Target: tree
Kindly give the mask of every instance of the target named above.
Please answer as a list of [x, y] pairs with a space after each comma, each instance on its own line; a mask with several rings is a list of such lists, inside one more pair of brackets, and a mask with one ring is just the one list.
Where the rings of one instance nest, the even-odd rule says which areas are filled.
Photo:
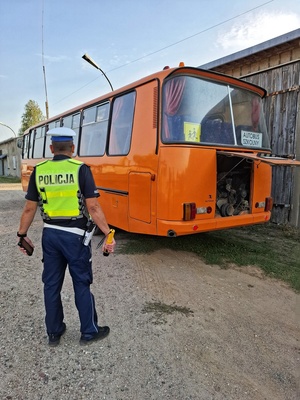
[[29, 100], [26, 104], [25, 107], [25, 111], [22, 116], [21, 123], [21, 127], [19, 131], [19, 135], [23, 135], [26, 130], [27, 129], [45, 119], [45, 117], [42, 112], [38, 104], [38, 103], [33, 100]]

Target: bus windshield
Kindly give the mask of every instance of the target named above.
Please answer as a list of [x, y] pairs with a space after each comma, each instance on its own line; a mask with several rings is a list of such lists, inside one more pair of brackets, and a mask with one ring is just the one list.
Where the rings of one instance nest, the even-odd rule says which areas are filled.
[[225, 146], [256, 149], [271, 149], [263, 111], [262, 101], [259, 95], [245, 89], [231, 86], [210, 80], [191, 76], [177, 76], [167, 80], [163, 88], [163, 106], [162, 139], [163, 143], [182, 143], [219, 146]]

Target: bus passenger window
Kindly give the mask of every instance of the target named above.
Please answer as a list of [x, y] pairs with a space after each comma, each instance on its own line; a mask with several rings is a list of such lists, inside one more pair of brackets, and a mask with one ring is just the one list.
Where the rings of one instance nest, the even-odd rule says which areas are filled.
[[87, 109], [83, 111], [84, 115], [83, 119], [81, 135], [80, 146], [80, 156], [92, 156], [103, 155], [105, 151], [107, 135], [108, 120], [109, 110], [109, 102], [101, 105], [92, 107]]
[[123, 96], [118, 97], [114, 100], [110, 134], [109, 149], [109, 155], [124, 155], [128, 154], [130, 147], [132, 131], [134, 110], [135, 100], [136, 95], [134, 91]]
[[35, 130], [34, 137], [34, 141], [33, 158], [42, 158], [44, 154], [43, 153], [44, 149], [45, 133], [45, 126], [41, 127], [39, 127]]
[[183, 131], [183, 116], [179, 114], [179, 110], [182, 102], [186, 81], [185, 77], [177, 77], [170, 80], [165, 84], [164, 91], [164, 101], [163, 99], [164, 115], [163, 123], [164, 139], [167, 141], [180, 140], [184, 140]]
[[30, 133], [23, 136], [23, 141], [22, 158], [24, 159], [28, 159], [28, 154], [30, 147], [30, 140], [29, 142], [30, 136], [34, 133]]
[[79, 137], [80, 117], [80, 113], [75, 113], [77, 114], [67, 116], [62, 119], [62, 126], [67, 127], [73, 130], [76, 134], [76, 135], [73, 140], [74, 146], [75, 146], [73, 155], [74, 157], [77, 153], [77, 150]]
[[[53, 155], [50, 149], [51, 141], [51, 136], [47, 135], [46, 134], [45, 152], [45, 158], [52, 158], [53, 156]], [[59, 127], [60, 125], [60, 120], [56, 120], [49, 123], [48, 126], [47, 131], [56, 127]]]

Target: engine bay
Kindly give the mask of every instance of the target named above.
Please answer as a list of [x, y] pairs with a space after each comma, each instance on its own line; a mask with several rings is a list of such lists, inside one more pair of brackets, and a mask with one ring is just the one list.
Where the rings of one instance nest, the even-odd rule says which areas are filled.
[[253, 168], [253, 162], [249, 160], [237, 157], [233, 157], [217, 154], [217, 190], [216, 213], [217, 216], [226, 217], [250, 213], [250, 189], [251, 175]]

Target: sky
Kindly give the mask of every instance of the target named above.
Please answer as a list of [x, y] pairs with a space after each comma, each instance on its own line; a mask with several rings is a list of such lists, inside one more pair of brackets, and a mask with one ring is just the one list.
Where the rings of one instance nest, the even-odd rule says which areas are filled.
[[45, 116], [46, 90], [50, 118], [85, 102], [109, 92], [111, 88], [102, 73], [81, 58], [87, 52], [107, 75], [114, 89], [119, 88], [162, 69], [166, 66], [175, 67], [182, 61], [188, 66], [197, 67], [300, 28], [300, 0], [229, 0], [63, 0], [0, 0], [0, 142], [18, 134], [26, 103], [30, 100], [36, 101]]

